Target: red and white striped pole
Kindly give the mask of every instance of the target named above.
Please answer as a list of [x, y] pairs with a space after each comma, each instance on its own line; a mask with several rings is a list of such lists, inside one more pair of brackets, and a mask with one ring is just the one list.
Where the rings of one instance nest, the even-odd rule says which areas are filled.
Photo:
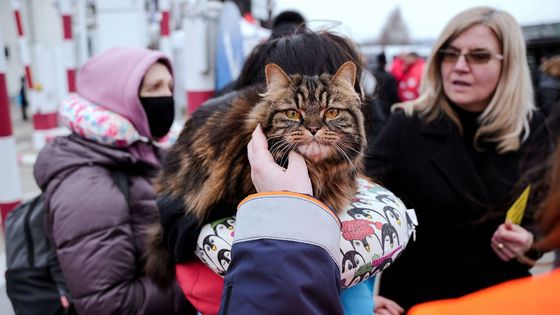
[[169, 0], [159, 0], [159, 9], [161, 13], [160, 28], [160, 49], [171, 61], [173, 58], [173, 51], [170, 34], [171, 35], [170, 15], [171, 1]]
[[59, 4], [60, 12], [62, 20], [63, 34], [63, 60], [64, 60], [67, 77], [67, 88], [69, 93], [76, 92], [76, 84], [75, 80], [76, 70], [76, 59], [74, 47], [73, 33], [72, 28], [72, 11], [71, 0], [59, 0]]
[[29, 49], [24, 33], [24, 27], [21, 14], [21, 5], [19, 0], [11, 0], [11, 3], [14, 14], [16, 25], [18, 40], [18, 44], [20, 52], [21, 60], [24, 66], [25, 72], [25, 76], [27, 84], [28, 90], [33, 90], [33, 82], [30, 64], [31, 64], [31, 58]]
[[[6, 62], [4, 53], [0, 53], [0, 174], [2, 174], [0, 177], [0, 211], [3, 227], [8, 213], [21, 202], [22, 193], [17, 161], [17, 154], [15, 140], [12, 134], [12, 125], [10, 113], [10, 107], [5, 72], [6, 74]], [[0, 47], [4, 47], [1, 30], [0, 28]]]
[[11, 0], [12, 7], [14, 14], [18, 36], [18, 40], [21, 56], [21, 60], [24, 65], [28, 87], [29, 87], [28, 92], [31, 109], [33, 113], [33, 126], [34, 130], [33, 137], [33, 147], [38, 150], [42, 148], [46, 142], [53, 138], [53, 133], [56, 132], [58, 125], [58, 115], [57, 111], [42, 110], [41, 107], [45, 104], [39, 104], [40, 91], [35, 91], [32, 78], [30, 50], [29, 49], [25, 34], [23, 22], [21, 16], [21, 5], [19, 0]]
[[189, 115], [207, 100], [213, 97], [215, 93], [215, 71], [212, 60], [215, 52], [211, 51], [209, 41], [214, 40], [208, 32], [208, 23], [210, 23], [200, 15], [185, 18], [183, 22], [183, 28], [185, 32], [186, 43], [185, 58], [185, 85], [188, 110], [186, 114]]

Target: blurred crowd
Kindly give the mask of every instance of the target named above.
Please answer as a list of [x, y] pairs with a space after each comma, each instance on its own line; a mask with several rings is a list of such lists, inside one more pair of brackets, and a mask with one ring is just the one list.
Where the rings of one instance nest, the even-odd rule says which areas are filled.
[[[266, 64], [277, 63], [287, 74], [334, 75], [344, 62], [351, 61], [358, 67], [356, 83], [348, 88], [357, 93], [363, 105], [367, 143], [363, 153], [363, 174], [398, 198], [406, 208], [415, 210], [418, 226], [405, 249], [393, 259], [380, 278], [376, 293], [374, 272], [340, 293], [340, 270], [335, 259], [340, 253], [340, 226], [323, 224], [317, 219], [317, 227], [292, 231], [301, 238], [291, 239], [273, 229], [260, 231], [251, 212], [269, 211], [277, 221], [261, 221], [262, 226], [301, 226], [283, 221], [282, 212], [300, 208], [306, 219], [329, 218], [332, 209], [315, 199], [305, 184], [309, 179], [303, 158], [290, 156], [289, 169], [280, 168], [269, 155], [265, 138], [258, 127], [248, 148], [257, 195], [242, 203], [236, 225], [235, 238], [254, 228], [261, 233], [251, 243], [235, 241], [227, 248], [229, 268], [223, 280], [194, 256], [177, 253], [186, 237], [199, 237], [201, 225], [195, 229], [186, 223], [182, 204], [165, 204], [152, 188], [166, 152], [157, 142], [169, 132], [175, 113], [173, 98], [174, 72], [170, 61], [160, 52], [144, 49], [115, 48], [90, 59], [77, 73], [77, 93], [66, 99], [60, 111], [73, 134], [52, 140], [38, 156], [33, 175], [45, 195], [45, 230], [66, 286], [61, 309], [78, 314], [403, 314], [555, 314], [560, 306], [555, 296], [560, 282], [559, 269], [531, 281], [530, 267], [546, 252], [560, 249], [560, 150], [558, 146], [560, 94], [560, 54], [541, 59], [538, 77], [531, 79], [521, 28], [508, 12], [488, 7], [475, 7], [451, 18], [426, 57], [411, 51], [397, 56], [376, 55], [375, 68], [369, 73], [356, 45], [341, 35], [308, 30], [302, 15], [293, 11], [281, 13], [274, 22], [271, 37], [252, 50], [238, 78], [200, 108], [229, 108], [232, 100], [253, 88], [257, 100], [267, 88]], [[145, 264], [150, 248], [145, 244], [150, 224], [162, 224], [167, 236], [161, 243], [171, 252], [166, 266], [178, 271], [176, 281], [162, 288], [153, 274], [146, 275]], [[264, 248], [279, 246], [277, 242], [288, 242], [275, 266]], [[413, 221], [385, 210], [382, 218], [400, 225]], [[351, 268], [371, 268], [376, 259], [360, 260], [356, 254]], [[315, 245], [312, 234], [337, 233], [336, 238]], [[125, 172], [127, 188], [124, 195], [114, 176], [116, 170]], [[20, 98], [23, 120], [27, 119], [25, 90], [23, 80]], [[377, 214], [366, 206], [358, 220]], [[282, 202], [258, 203], [272, 195]], [[374, 87], [367, 88], [366, 81], [373, 79]], [[314, 258], [323, 263], [308, 264]]]

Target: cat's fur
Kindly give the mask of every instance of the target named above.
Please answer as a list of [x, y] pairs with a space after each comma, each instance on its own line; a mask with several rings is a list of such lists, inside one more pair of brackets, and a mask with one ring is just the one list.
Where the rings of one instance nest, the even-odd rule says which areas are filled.
[[[362, 175], [364, 150], [366, 145], [363, 116], [361, 112], [361, 97], [355, 92], [356, 66], [351, 62], [347, 62], [340, 67], [335, 75], [323, 74], [319, 76], [286, 75], [281, 68], [274, 64], [267, 65], [265, 70], [267, 86], [266, 92], [260, 96], [253, 88], [242, 92], [228, 105], [216, 107], [211, 112], [200, 108], [187, 123], [178, 140], [166, 157], [162, 171], [156, 182], [156, 193], [183, 199], [185, 211], [194, 215], [202, 225], [216, 207], [228, 207], [232, 216], [239, 202], [246, 196], [255, 192], [251, 179], [246, 147], [256, 126], [260, 123], [268, 139], [269, 149], [278, 163], [286, 167], [288, 151], [295, 150], [304, 156], [307, 163], [315, 197], [341, 211], [350, 201], [357, 189], [356, 178]], [[316, 141], [304, 146], [313, 138], [312, 131], [316, 132]], [[157, 243], [157, 238], [151, 241]]]

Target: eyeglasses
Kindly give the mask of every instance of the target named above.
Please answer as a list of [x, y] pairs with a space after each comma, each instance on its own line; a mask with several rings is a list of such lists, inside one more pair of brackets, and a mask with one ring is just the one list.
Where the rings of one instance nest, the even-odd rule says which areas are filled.
[[460, 57], [460, 56], [464, 56], [468, 64], [485, 64], [489, 62], [493, 57], [499, 60], [503, 60], [504, 58], [502, 54], [493, 54], [488, 51], [477, 51], [462, 53], [456, 50], [448, 49], [443, 49], [438, 51], [440, 57], [442, 62], [449, 63], [456, 63]]

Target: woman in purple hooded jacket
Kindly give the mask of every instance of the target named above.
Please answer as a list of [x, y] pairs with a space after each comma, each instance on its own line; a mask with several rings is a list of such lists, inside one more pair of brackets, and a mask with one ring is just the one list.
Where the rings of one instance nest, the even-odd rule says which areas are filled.
[[[77, 94], [66, 99], [60, 110], [62, 119], [72, 131], [72, 135], [57, 138], [40, 152], [34, 170], [35, 179], [45, 193], [49, 205], [46, 216], [46, 232], [56, 252], [64, 278], [78, 314], [183, 314], [189, 306], [177, 286], [167, 290], [159, 289], [143, 272], [143, 259], [145, 252], [144, 237], [148, 223], [159, 219], [151, 182], [160, 165], [160, 151], [153, 143], [169, 132], [174, 116], [172, 69], [169, 60], [161, 53], [144, 49], [115, 48], [90, 59], [80, 70], [77, 76]], [[128, 200], [113, 178], [114, 170], [126, 172], [128, 179]]]

